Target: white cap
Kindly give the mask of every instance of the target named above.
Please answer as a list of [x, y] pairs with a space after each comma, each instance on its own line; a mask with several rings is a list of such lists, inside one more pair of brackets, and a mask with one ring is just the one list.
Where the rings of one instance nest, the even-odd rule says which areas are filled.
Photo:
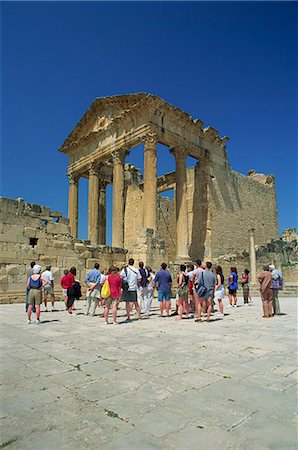
[[33, 273], [36, 274], [40, 273], [42, 271], [42, 267], [39, 265], [35, 265], [33, 268]]

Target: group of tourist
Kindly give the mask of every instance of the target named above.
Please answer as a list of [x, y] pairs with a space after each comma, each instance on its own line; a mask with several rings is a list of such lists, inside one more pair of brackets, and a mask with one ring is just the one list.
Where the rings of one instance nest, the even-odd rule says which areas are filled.
[[[101, 272], [99, 264], [95, 264], [93, 269], [87, 273], [84, 281], [87, 289], [84, 315], [94, 316], [98, 305], [103, 307], [102, 317], [109, 323], [109, 313], [112, 308], [112, 323], [116, 325], [119, 301], [125, 302], [126, 316], [126, 321], [131, 321], [131, 314], [134, 308], [138, 319], [142, 319], [142, 310], [147, 317], [149, 315], [155, 288], [157, 289], [160, 312], [160, 317], [169, 317], [176, 314], [176, 320], [188, 319], [195, 316], [195, 322], [201, 322], [204, 315], [208, 323], [216, 303], [218, 304], [220, 316], [224, 317], [223, 300], [225, 296], [225, 279], [221, 266], [217, 265], [213, 274], [211, 262], [202, 263], [199, 259], [193, 264], [182, 264], [177, 274], [176, 307], [175, 311], [171, 315], [172, 279], [166, 263], [162, 263], [159, 271], [155, 274], [150, 267], [144, 267], [144, 262], [139, 262], [139, 268], [134, 267], [134, 260], [129, 258], [128, 265], [120, 269], [112, 264], [108, 271]], [[40, 306], [42, 302], [42, 291], [44, 291], [45, 312], [49, 311], [47, 307], [49, 295], [52, 303], [52, 311], [55, 311], [54, 276], [49, 265], [43, 273], [41, 266], [32, 262], [27, 272], [26, 297], [26, 309], [28, 316], [28, 324], [30, 324], [32, 312], [36, 312], [36, 323], [40, 324]], [[265, 267], [258, 277], [263, 308], [263, 317], [267, 318], [276, 315], [280, 315], [280, 308], [278, 298], [278, 292], [282, 287], [282, 274], [271, 265]], [[76, 268], [71, 266], [70, 270], [66, 269], [60, 283], [62, 289], [66, 310], [69, 314], [73, 314], [75, 300], [82, 296], [80, 283], [76, 278]], [[227, 282], [229, 303], [228, 307], [237, 307], [238, 276], [237, 267], [231, 267]], [[241, 276], [241, 282], [243, 293], [244, 305], [249, 305], [252, 301], [249, 288], [250, 281], [249, 270], [245, 269]]]

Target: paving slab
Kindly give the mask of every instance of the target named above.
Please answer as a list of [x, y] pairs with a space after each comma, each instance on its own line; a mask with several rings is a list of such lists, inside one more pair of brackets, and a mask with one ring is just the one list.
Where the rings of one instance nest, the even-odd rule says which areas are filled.
[[119, 326], [105, 325], [99, 309], [95, 317], [84, 316], [82, 302], [78, 302], [78, 310], [71, 317], [65, 312], [62, 302], [57, 304], [61, 311], [42, 313], [40, 326], [33, 323], [27, 326], [24, 305], [1, 305], [0, 374], [0, 446], [14, 450], [50, 449], [157, 450], [219, 449], [290, 450], [297, 447], [297, 299], [280, 298], [283, 315], [267, 320], [262, 319], [260, 299], [255, 299], [252, 307], [226, 308], [226, 315], [222, 320], [216, 312], [211, 323], [197, 323], [192, 320], [175, 321], [175, 317], [158, 318], [158, 306], [155, 300], [150, 318], [139, 321], [125, 322], [125, 312], [122, 304], [119, 313]]

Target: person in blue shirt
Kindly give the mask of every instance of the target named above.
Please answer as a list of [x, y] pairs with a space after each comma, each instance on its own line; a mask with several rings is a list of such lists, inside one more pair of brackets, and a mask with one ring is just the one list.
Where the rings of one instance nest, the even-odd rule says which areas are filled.
[[158, 285], [157, 290], [158, 288], [158, 300], [160, 304], [160, 317], [164, 317], [164, 310], [166, 310], [166, 317], [169, 317], [170, 314], [171, 300], [172, 278], [170, 273], [166, 269], [168, 264], [165, 263], [161, 263], [161, 270], [157, 272], [154, 278], [154, 286]]
[[[86, 304], [85, 315], [91, 314], [93, 316], [95, 315], [96, 307], [98, 306], [98, 302], [100, 298], [100, 291], [101, 273], [99, 270], [99, 265], [100, 264], [96, 263], [91, 271], [87, 275], [84, 280], [87, 286]], [[91, 305], [91, 300], [92, 302], [92, 308]]]

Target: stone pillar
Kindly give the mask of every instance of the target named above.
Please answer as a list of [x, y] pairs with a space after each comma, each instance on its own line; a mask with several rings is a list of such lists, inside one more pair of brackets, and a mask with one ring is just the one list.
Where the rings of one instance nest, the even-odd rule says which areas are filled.
[[69, 186], [68, 209], [68, 216], [70, 223], [70, 230], [71, 236], [73, 236], [76, 240], [78, 237], [78, 190], [79, 178], [72, 174], [68, 175], [69, 179]]
[[90, 240], [93, 245], [98, 245], [98, 239], [99, 231], [98, 233], [99, 219], [98, 210], [99, 202], [99, 177], [98, 168], [95, 164], [91, 164], [89, 171], [89, 179], [88, 202], [88, 240]]
[[114, 151], [113, 154], [113, 199], [112, 222], [112, 246], [115, 247], [123, 248], [124, 244], [124, 162], [126, 155], [126, 151]]
[[144, 148], [144, 185], [143, 208], [143, 224], [144, 228], [149, 228], [153, 229], [155, 236], [156, 226], [157, 196], [157, 163], [156, 148], [157, 138], [156, 134], [148, 134], [145, 139]]
[[98, 232], [99, 230], [98, 243], [101, 245], [106, 245], [106, 190], [107, 182], [103, 181], [100, 181], [99, 186], [99, 221]]
[[175, 200], [176, 206], [176, 262], [182, 263], [190, 260], [188, 252], [188, 222], [187, 199], [187, 189], [186, 166], [186, 160], [187, 152], [183, 149], [175, 148], [170, 151], [175, 156], [176, 166], [176, 196]]
[[256, 273], [256, 257], [255, 244], [254, 235], [255, 229], [251, 229], [250, 231], [249, 229], [250, 237], [250, 278], [251, 284], [256, 284], [257, 280]]

